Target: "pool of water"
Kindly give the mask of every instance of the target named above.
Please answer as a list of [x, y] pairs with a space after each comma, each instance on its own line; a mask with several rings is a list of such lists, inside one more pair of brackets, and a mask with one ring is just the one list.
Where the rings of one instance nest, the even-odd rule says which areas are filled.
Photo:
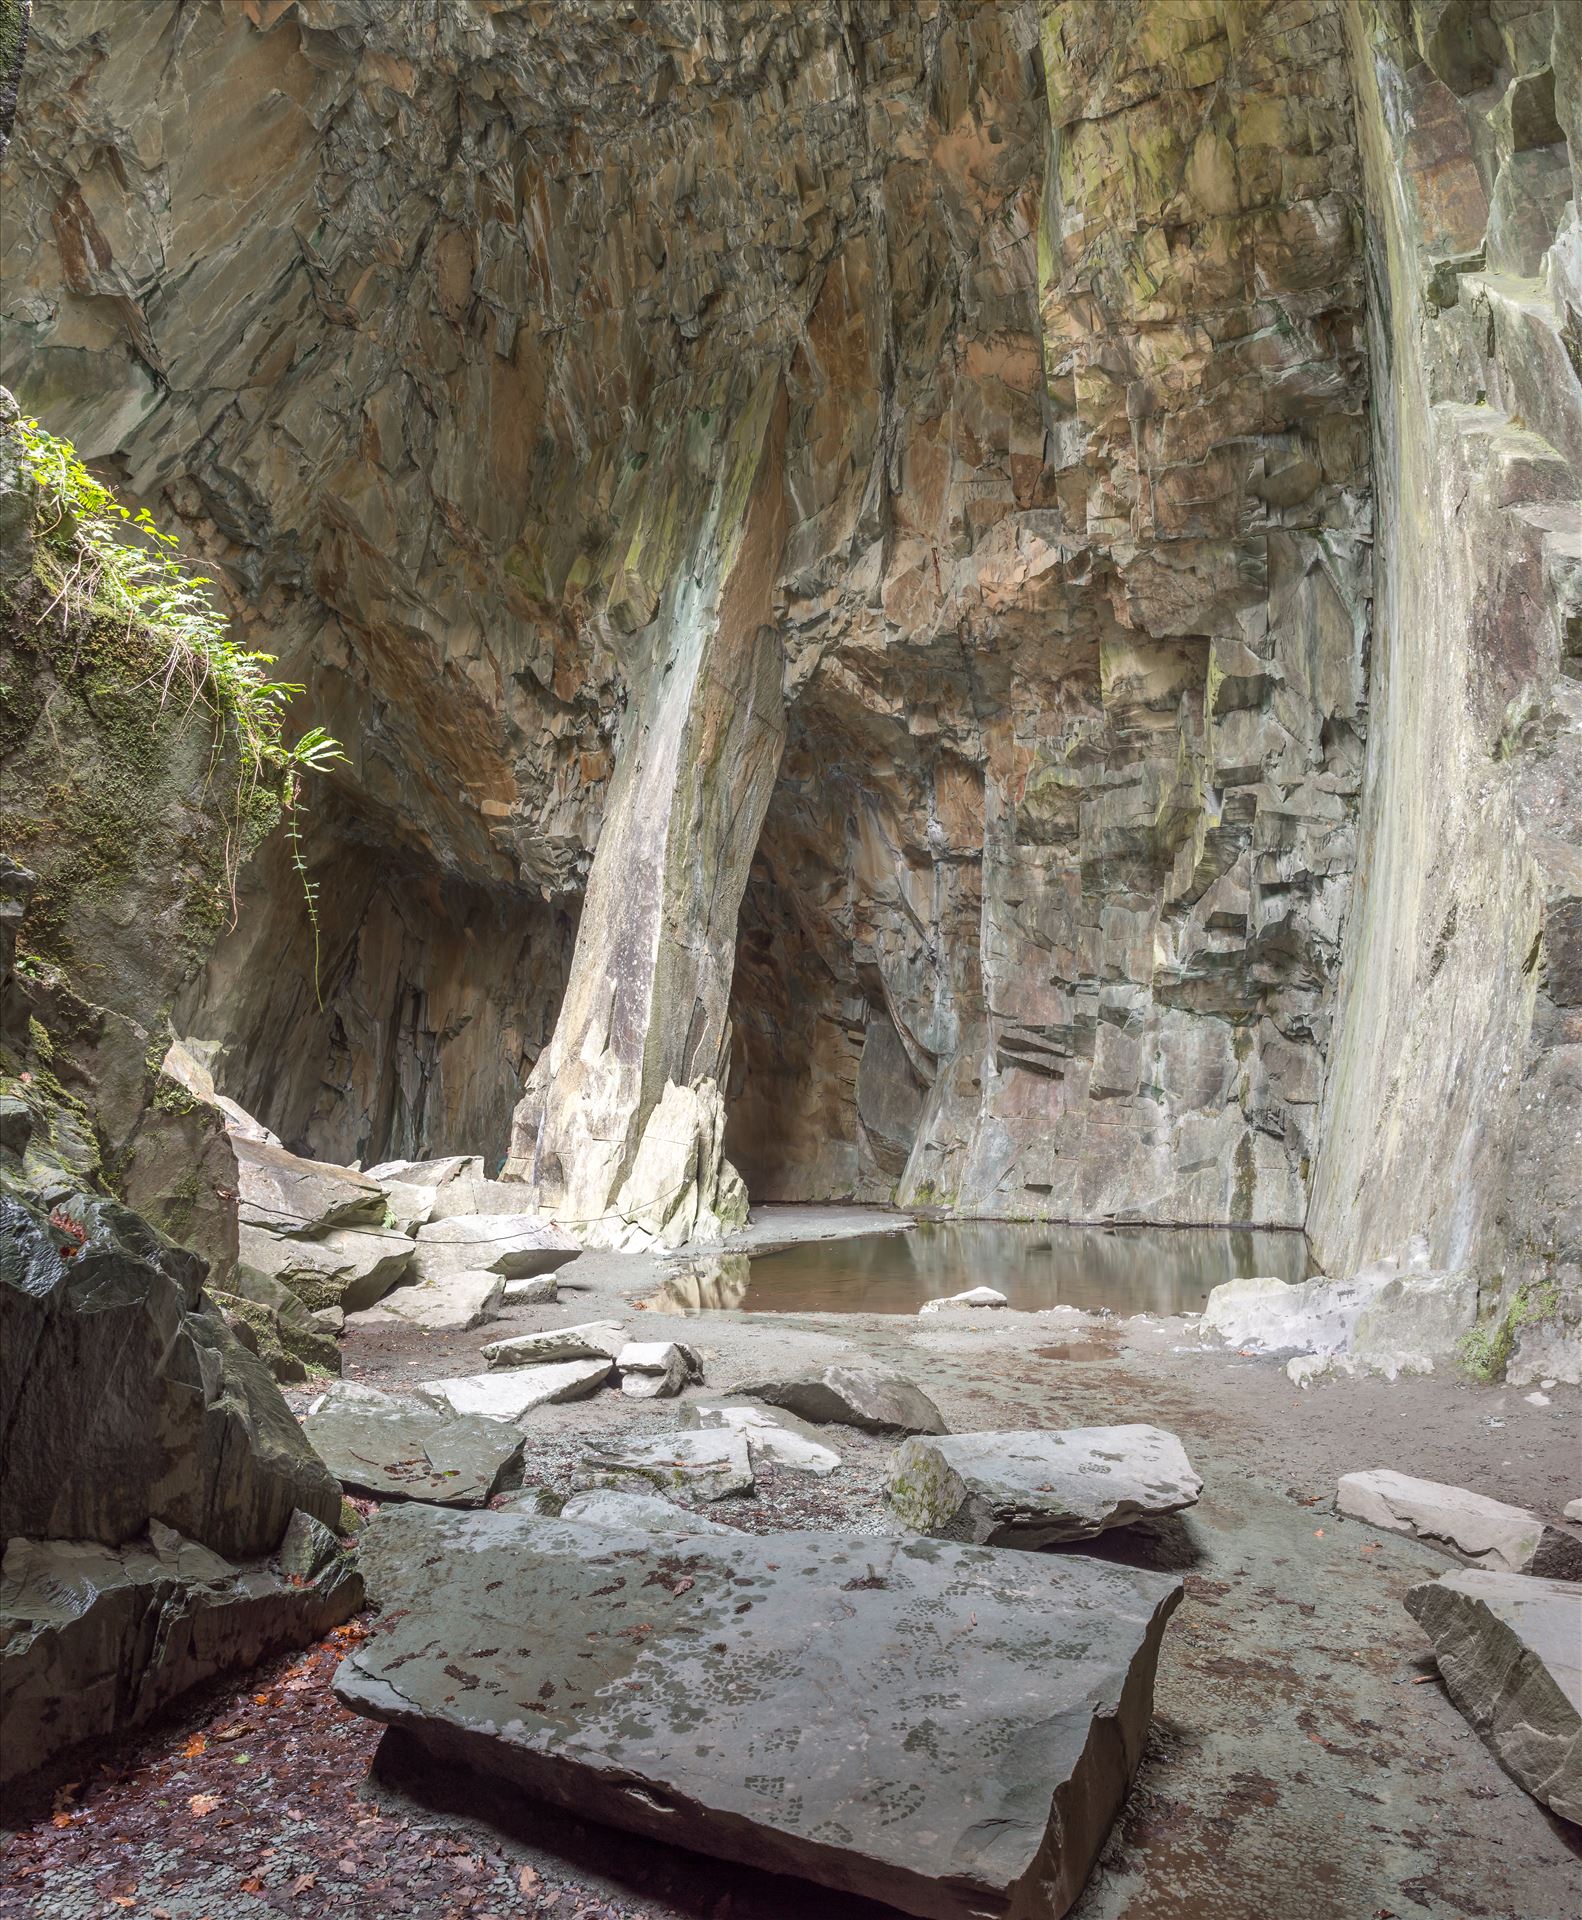
[[926, 1301], [984, 1284], [1004, 1292], [1013, 1308], [1035, 1310], [1061, 1305], [1126, 1314], [1170, 1315], [1200, 1311], [1212, 1287], [1235, 1277], [1272, 1276], [1295, 1282], [1311, 1272], [1305, 1237], [1297, 1231], [1130, 1227], [1105, 1228], [977, 1222], [923, 1223], [912, 1229], [806, 1242], [751, 1254], [719, 1254], [681, 1266], [653, 1297], [653, 1306], [686, 1313], [728, 1309], [750, 1312], [860, 1312], [912, 1314]]

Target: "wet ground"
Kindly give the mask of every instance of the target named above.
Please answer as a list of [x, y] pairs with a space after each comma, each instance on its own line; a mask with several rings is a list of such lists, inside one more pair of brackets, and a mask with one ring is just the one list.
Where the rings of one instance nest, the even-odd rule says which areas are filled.
[[[1395, 1382], [1341, 1379], [1299, 1392], [1276, 1363], [1198, 1347], [1192, 1321], [1087, 1316], [1070, 1309], [907, 1316], [717, 1312], [688, 1319], [647, 1308], [662, 1270], [653, 1260], [588, 1255], [563, 1272], [562, 1300], [462, 1336], [367, 1328], [347, 1344], [347, 1374], [384, 1385], [476, 1368], [478, 1347], [501, 1334], [619, 1314], [648, 1339], [674, 1334], [702, 1347], [714, 1391], [751, 1376], [866, 1353], [912, 1372], [958, 1429], [1152, 1420], [1179, 1433], [1207, 1484], [1188, 1516], [1107, 1536], [1098, 1552], [1183, 1572], [1187, 1594], [1165, 1638], [1150, 1745], [1126, 1810], [1074, 1915], [1096, 1920], [1582, 1920], [1582, 1834], [1547, 1814], [1507, 1777], [1450, 1703], [1402, 1595], [1450, 1563], [1432, 1549], [1333, 1515], [1334, 1481], [1348, 1469], [1388, 1465], [1557, 1512], [1582, 1489], [1582, 1393], [1561, 1387], [1541, 1409], [1517, 1392], [1439, 1376]], [[625, 1838], [517, 1802], [470, 1776], [440, 1778], [335, 1706], [325, 1684], [337, 1651], [332, 1645], [213, 1693], [94, 1767], [57, 1808], [41, 1807], [0, 1866], [0, 1915], [94, 1916], [130, 1912], [179, 1920], [261, 1920], [261, 1916], [554, 1916], [556, 1920], [877, 1920], [881, 1910]], [[712, 1516], [757, 1532], [801, 1526], [894, 1530], [881, 1494], [891, 1443], [838, 1430], [845, 1468], [828, 1480], [767, 1471], [756, 1498], [711, 1508]], [[658, 1431], [674, 1420], [674, 1403], [633, 1403], [610, 1392], [533, 1416], [528, 1476], [564, 1492], [587, 1432]], [[869, 1224], [831, 1210], [767, 1211], [754, 1230], [758, 1244]]]

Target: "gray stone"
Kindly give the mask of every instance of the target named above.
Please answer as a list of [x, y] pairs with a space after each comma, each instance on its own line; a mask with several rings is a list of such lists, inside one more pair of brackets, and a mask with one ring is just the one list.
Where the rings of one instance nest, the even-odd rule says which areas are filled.
[[510, 1280], [549, 1274], [579, 1255], [581, 1246], [560, 1228], [545, 1219], [524, 1212], [508, 1216], [459, 1215], [443, 1220], [434, 1220], [418, 1229], [412, 1270], [420, 1280], [436, 1279], [452, 1271], [490, 1271]]
[[386, 1216], [386, 1198], [379, 1184], [367, 1176], [344, 1167], [302, 1158], [277, 1145], [237, 1133], [230, 1140], [236, 1157], [240, 1222], [281, 1235], [312, 1238], [334, 1227], [381, 1226]]
[[1516, 1572], [1530, 1572], [1546, 1526], [1534, 1512], [1452, 1486], [1381, 1469], [1342, 1475], [1337, 1488], [1337, 1511], [1386, 1530], [1409, 1533], [1445, 1546], [1485, 1567]]
[[83, 1197], [72, 1203], [86, 1235], [76, 1257], [64, 1262], [37, 1214], [0, 1196], [0, 1425], [6, 1452], [0, 1487], [0, 1535], [123, 1542], [157, 1519], [230, 1559], [272, 1552], [298, 1507], [331, 1525], [339, 1518], [341, 1490], [312, 1449], [261, 1361], [243, 1347], [201, 1293], [202, 1262], [160, 1241], [137, 1216], [110, 1199]]
[[[333, 1683], [345, 1706], [411, 1733], [438, 1766], [473, 1765], [577, 1815], [941, 1920], [1055, 1920], [1074, 1900], [1120, 1807], [1144, 1747], [1162, 1631], [1182, 1592], [1179, 1580], [1073, 1557], [1049, 1560], [940, 1543], [839, 1534], [686, 1535], [667, 1541], [518, 1514], [399, 1515], [405, 1559], [441, 1561], [446, 1578], [400, 1592], [401, 1613], [347, 1656]], [[474, 1652], [480, 1619], [499, 1623], [488, 1653]], [[635, 1603], [647, 1630], [632, 1632]]]
[[306, 1580], [314, 1579], [337, 1561], [343, 1550], [335, 1534], [320, 1521], [299, 1511], [293, 1515], [274, 1559], [283, 1574]]
[[691, 1380], [702, 1380], [701, 1361], [692, 1349], [678, 1342], [625, 1342], [616, 1356], [616, 1367], [621, 1376], [621, 1392], [631, 1398], [674, 1397]]
[[680, 1506], [656, 1494], [605, 1488], [598, 1488], [577, 1492], [566, 1500], [559, 1516], [563, 1521], [609, 1529], [645, 1532], [664, 1537], [701, 1534], [732, 1535], [736, 1530]]
[[481, 1179], [483, 1175], [483, 1160], [476, 1156], [450, 1156], [421, 1161], [399, 1159], [382, 1162], [367, 1169], [367, 1177], [381, 1183], [392, 1181], [438, 1189], [462, 1177]]
[[32, 1135], [34, 1123], [32, 1112], [26, 1102], [10, 1095], [0, 1096], [0, 1147], [21, 1156], [25, 1151]]
[[296, 1521], [317, 1529], [319, 1522], [300, 1514], [286, 1536], [294, 1557], [284, 1568], [258, 1563], [236, 1566], [155, 1522], [148, 1537], [113, 1548], [95, 1541], [10, 1539], [0, 1572], [0, 1783], [22, 1777], [88, 1743], [103, 1743], [148, 1720], [196, 1685], [313, 1641], [350, 1616], [362, 1603], [362, 1581], [331, 1537], [329, 1557], [316, 1553], [311, 1573], [301, 1559]]
[[425, 1400], [407, 1399], [350, 1382], [340, 1382], [316, 1403], [302, 1422], [306, 1434], [345, 1489], [378, 1499], [425, 1501], [450, 1506], [481, 1506], [504, 1487], [520, 1483], [524, 1439], [518, 1430], [500, 1421], [452, 1411]]
[[980, 1286], [956, 1294], [926, 1301], [918, 1310], [919, 1314], [931, 1314], [952, 1309], [1004, 1308], [1010, 1305], [1007, 1296], [992, 1287]]
[[331, 1316], [344, 1321], [339, 1309], [310, 1311], [288, 1287], [253, 1267], [239, 1265], [231, 1272], [226, 1290], [212, 1289], [208, 1295], [225, 1313], [238, 1338], [261, 1359], [277, 1382], [292, 1383], [307, 1380], [312, 1374], [339, 1374], [341, 1361], [336, 1336], [340, 1325], [331, 1323]]
[[490, 1369], [503, 1369], [543, 1364], [566, 1360], [606, 1358], [613, 1361], [626, 1343], [626, 1334], [618, 1323], [605, 1321], [579, 1324], [514, 1336], [487, 1344], [480, 1350]]
[[1151, 1425], [1134, 1424], [1047, 1432], [978, 1433], [907, 1440], [896, 1454], [887, 1496], [902, 1521], [921, 1532], [989, 1545], [1035, 1548], [1081, 1540], [1143, 1517], [1177, 1512], [1196, 1502], [1203, 1486], [1176, 1437]]
[[655, 1489], [709, 1501], [750, 1494], [754, 1487], [754, 1475], [747, 1439], [741, 1433], [725, 1431], [680, 1431], [647, 1438], [635, 1438], [590, 1444], [575, 1482], [579, 1491], [603, 1486], [629, 1490]]
[[1510, 1573], [1467, 1569], [1409, 1589], [1405, 1604], [1432, 1640], [1440, 1671], [1453, 1701], [1520, 1785], [1558, 1815], [1582, 1823], [1582, 1590], [1572, 1584]]
[[895, 1371], [872, 1364], [832, 1365], [811, 1378], [758, 1381], [738, 1384], [736, 1393], [775, 1405], [816, 1423], [851, 1425], [870, 1432], [943, 1434], [949, 1430], [936, 1405], [911, 1381]]
[[414, 1237], [417, 1229], [434, 1218], [436, 1189], [430, 1186], [393, 1180], [380, 1182], [385, 1198], [389, 1224], [394, 1230]]
[[553, 1275], [540, 1275], [517, 1279], [507, 1279], [504, 1291], [504, 1305], [514, 1307], [552, 1303], [558, 1299], [558, 1283]]
[[1564, 1509], [1564, 1516], [1568, 1521], [1582, 1522], [1582, 1498], [1578, 1498], [1567, 1503]]
[[301, 1239], [245, 1224], [240, 1229], [240, 1266], [282, 1285], [312, 1311], [334, 1306], [351, 1313], [373, 1306], [407, 1273], [413, 1262], [414, 1243], [402, 1234], [381, 1230], [332, 1229], [315, 1239]]
[[493, 1217], [516, 1217], [532, 1210], [532, 1190], [521, 1181], [488, 1180], [481, 1174], [463, 1170], [454, 1178], [434, 1187], [432, 1218], [435, 1222], [460, 1216]]
[[505, 1280], [498, 1273], [459, 1271], [444, 1273], [438, 1278], [395, 1288], [381, 1300], [380, 1310], [416, 1326], [431, 1330], [470, 1331], [496, 1317], [503, 1303]]
[[596, 1392], [612, 1374], [612, 1362], [599, 1358], [421, 1382], [419, 1391], [462, 1412], [480, 1414], [496, 1420], [514, 1422], [537, 1407], [582, 1399]]
[[683, 1425], [704, 1429], [722, 1429], [744, 1434], [755, 1464], [762, 1458], [786, 1467], [826, 1476], [841, 1466], [841, 1457], [824, 1443], [810, 1427], [783, 1409], [734, 1401], [716, 1402], [694, 1401], [682, 1410]]

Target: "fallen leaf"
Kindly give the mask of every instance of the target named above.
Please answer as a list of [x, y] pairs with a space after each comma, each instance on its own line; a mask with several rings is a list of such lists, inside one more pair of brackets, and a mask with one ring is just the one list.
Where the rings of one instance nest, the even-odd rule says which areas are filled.
[[692, 1589], [695, 1583], [691, 1576], [682, 1576], [672, 1589], [673, 1595], [680, 1596]]
[[290, 1897], [295, 1898], [312, 1889], [316, 1884], [316, 1873], [308, 1872], [301, 1875], [292, 1884], [288, 1891]]
[[1324, 1529], [1320, 1528], [1320, 1529], [1315, 1530], [1314, 1537], [1321, 1540], [1324, 1536]]
[[525, 1896], [529, 1896], [535, 1893], [540, 1883], [540, 1877], [536, 1870], [530, 1865], [524, 1865], [518, 1877], [518, 1883], [519, 1891]]
[[58, 1811], [51, 1815], [52, 1825], [58, 1828], [65, 1828], [71, 1825], [72, 1817], [68, 1812]]
[[186, 1741], [181, 1749], [182, 1757], [193, 1758], [203, 1755], [206, 1750], [206, 1737], [201, 1733], [193, 1736]]
[[111, 1904], [124, 1909], [134, 1908], [137, 1904], [135, 1895], [113, 1895], [109, 1896]]
[[256, 1876], [251, 1876], [240, 1883], [240, 1890], [250, 1893], [257, 1893], [263, 1891], [264, 1883], [262, 1879]]
[[190, 1812], [196, 1817], [203, 1818], [213, 1812], [220, 1803], [217, 1795], [201, 1793], [190, 1797], [188, 1803]]

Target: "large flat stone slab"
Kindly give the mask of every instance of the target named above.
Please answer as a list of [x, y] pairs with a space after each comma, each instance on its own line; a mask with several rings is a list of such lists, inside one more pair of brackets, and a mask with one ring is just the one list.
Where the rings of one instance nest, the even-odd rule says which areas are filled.
[[283, 1286], [311, 1311], [335, 1307], [349, 1313], [371, 1308], [406, 1275], [414, 1260], [414, 1242], [404, 1234], [376, 1229], [334, 1228], [313, 1239], [302, 1239], [244, 1223], [239, 1230], [239, 1264]]
[[329, 1390], [303, 1420], [304, 1433], [345, 1489], [378, 1499], [427, 1501], [454, 1506], [481, 1506], [503, 1488], [520, 1483], [524, 1440], [519, 1430], [504, 1423], [343, 1381]]
[[1558, 1815], [1582, 1823], [1582, 1590], [1573, 1583], [1467, 1568], [1410, 1589], [1404, 1603], [1432, 1639], [1440, 1672], [1456, 1705], [1522, 1787]]
[[430, 1331], [467, 1331], [496, 1318], [503, 1303], [505, 1279], [497, 1273], [461, 1271], [443, 1274], [436, 1279], [393, 1289], [381, 1302], [378, 1310]]
[[454, 1271], [490, 1271], [508, 1280], [549, 1274], [578, 1256], [583, 1248], [561, 1228], [536, 1215], [523, 1213], [515, 1215], [458, 1215], [444, 1219], [434, 1219], [418, 1228], [412, 1261], [414, 1275], [421, 1280], [436, 1280]]
[[[1158, 1648], [1181, 1582], [1072, 1556], [1055, 1560], [941, 1543], [843, 1534], [685, 1535], [669, 1541], [508, 1513], [401, 1515], [405, 1559], [440, 1556], [446, 1578], [399, 1594], [403, 1611], [342, 1662], [334, 1688], [347, 1707], [410, 1732], [441, 1766], [472, 1765], [568, 1810], [674, 1844], [872, 1898], [930, 1920], [1054, 1920], [1071, 1906], [1122, 1803], [1148, 1731]], [[787, 1912], [816, 1911], [814, 1896]]]
[[920, 1531], [944, 1538], [1031, 1549], [1081, 1540], [1143, 1517], [1177, 1512], [1198, 1500], [1202, 1485], [1177, 1437], [1153, 1426], [1135, 1424], [1048, 1432], [997, 1432], [910, 1439], [897, 1451], [887, 1495], [901, 1520]]
[[1544, 1537], [1545, 1523], [1537, 1514], [1458, 1487], [1381, 1469], [1344, 1475], [1338, 1481], [1337, 1508], [1343, 1514], [1360, 1519], [1380, 1529], [1408, 1533], [1441, 1544], [1485, 1567], [1515, 1572], [1528, 1572]]
[[911, 1381], [894, 1370], [870, 1364], [834, 1365], [813, 1376], [740, 1383], [736, 1393], [781, 1407], [808, 1421], [825, 1424], [847, 1424], [870, 1432], [942, 1434], [948, 1430], [943, 1417], [930, 1398]]
[[617, 1439], [589, 1446], [577, 1479], [579, 1490], [594, 1486], [610, 1486], [638, 1491], [651, 1490], [709, 1501], [749, 1494], [756, 1484], [746, 1435], [724, 1430], [711, 1432], [679, 1431], [646, 1438]]
[[715, 1429], [738, 1432], [746, 1437], [755, 1466], [761, 1457], [782, 1466], [826, 1476], [842, 1465], [841, 1456], [829, 1447], [812, 1428], [783, 1409], [732, 1400], [711, 1402], [695, 1401], [682, 1410], [683, 1425], [704, 1430]]
[[418, 1391], [463, 1413], [480, 1414], [499, 1421], [515, 1422], [537, 1407], [582, 1399], [598, 1391], [614, 1370], [608, 1359], [598, 1358], [421, 1382]]
[[620, 1324], [612, 1321], [601, 1321], [533, 1332], [501, 1339], [484, 1346], [481, 1351], [490, 1369], [505, 1369], [546, 1364], [568, 1360], [604, 1358], [613, 1361], [627, 1341], [627, 1336]]
[[237, 1135], [230, 1140], [237, 1162], [238, 1216], [241, 1222], [283, 1234], [313, 1236], [335, 1227], [379, 1227], [385, 1218], [386, 1196], [377, 1181], [344, 1166], [305, 1159], [272, 1142]]

